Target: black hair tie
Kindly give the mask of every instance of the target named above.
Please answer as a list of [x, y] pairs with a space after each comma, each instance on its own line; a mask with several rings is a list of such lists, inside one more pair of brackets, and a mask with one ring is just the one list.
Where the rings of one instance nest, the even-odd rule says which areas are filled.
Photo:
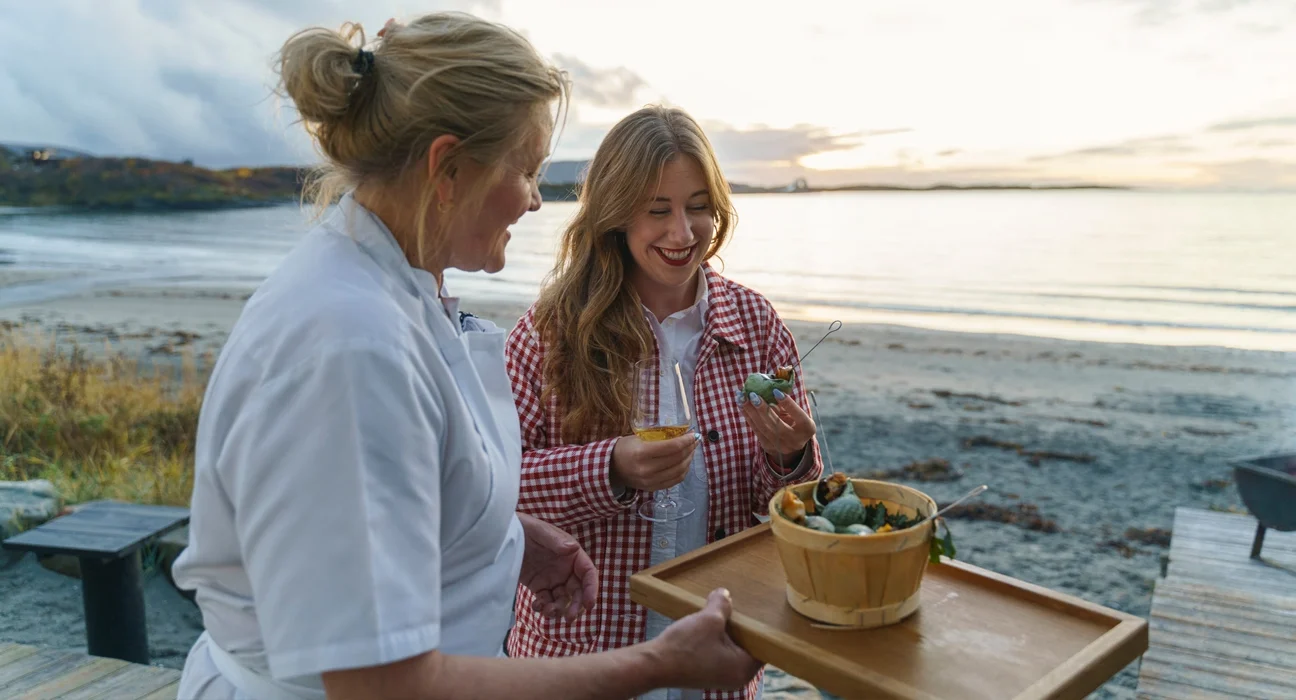
[[374, 54], [370, 51], [361, 48], [352, 63], [352, 69], [362, 77], [368, 74], [372, 69], [374, 62]]

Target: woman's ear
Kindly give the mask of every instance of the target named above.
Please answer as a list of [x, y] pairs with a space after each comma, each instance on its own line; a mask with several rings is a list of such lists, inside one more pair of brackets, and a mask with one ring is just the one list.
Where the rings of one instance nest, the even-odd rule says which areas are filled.
[[451, 203], [454, 199], [454, 191], [453, 184], [456, 169], [452, 162], [455, 149], [460, 145], [460, 139], [450, 134], [443, 134], [435, 139], [428, 147], [427, 156], [427, 176], [430, 183], [439, 172], [443, 175], [437, 183], [437, 194], [440, 201]]

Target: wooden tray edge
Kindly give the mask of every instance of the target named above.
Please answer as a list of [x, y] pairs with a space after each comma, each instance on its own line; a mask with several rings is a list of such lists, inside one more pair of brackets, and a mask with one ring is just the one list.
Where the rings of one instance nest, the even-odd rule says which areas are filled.
[[713, 552], [731, 547], [752, 538], [760, 536], [768, 532], [772, 538], [772, 527], [769, 523], [765, 522], [724, 538], [703, 546], [672, 559], [639, 571], [635, 575], [658, 577], [662, 572], [685, 568], [695, 563]]
[[1147, 620], [1136, 618], [1123, 621], [1022, 692], [1015, 700], [1045, 700], [1084, 699], [1131, 663], [1138, 659], [1147, 651], [1149, 644], [1149, 626]]
[[[1013, 700], [1053, 700], [1082, 699], [1148, 650], [1148, 624], [1147, 619], [976, 566], [942, 557], [940, 566], [944, 574], [986, 585], [1025, 600], [1057, 609], [1068, 609], [1084, 619], [1112, 624], [1111, 628], [1092, 641], [1079, 652], [1030, 686]], [[673, 559], [637, 572], [630, 577], [631, 601], [649, 607], [644, 601], [649, 597], [668, 603], [651, 609], [675, 620], [703, 609], [706, 599], [669, 584], [660, 576], [665, 573], [690, 568], [712, 553], [764, 535], [773, 536], [769, 523], [763, 523]], [[774, 642], [775, 635], [764, 623], [734, 610], [730, 619], [729, 635], [755, 658], [769, 664], [772, 651], [778, 651], [783, 660], [778, 663], [779, 668], [798, 677], [830, 668], [840, 675], [847, 666], [841, 657], [820, 651], [813, 655], [777, 646]], [[875, 697], [891, 700], [943, 700], [904, 683], [873, 672], [852, 670], [846, 674], [856, 687], [842, 688], [822, 685], [825, 690], [844, 697], [857, 692], [862, 684]]]
[[983, 586], [989, 583], [987, 587], [1010, 593], [1019, 598], [1028, 598], [1052, 607], [1073, 609], [1084, 619], [1111, 624], [1113, 629], [1123, 623], [1145, 621], [1144, 618], [1088, 601], [1083, 598], [1051, 589], [970, 564], [942, 557], [940, 566], [945, 567], [944, 572], [965, 580], [980, 579]]
[[[728, 633], [741, 647], [758, 660], [770, 665], [776, 651], [781, 658], [777, 667], [795, 676], [817, 675], [829, 672], [847, 676], [852, 685], [848, 687], [834, 682], [820, 686], [837, 695], [848, 697], [857, 692], [860, 686], [867, 688], [871, 697], [887, 700], [948, 700], [924, 693], [906, 684], [874, 672], [849, 667], [846, 660], [832, 653], [819, 650], [812, 654], [780, 646], [774, 641], [777, 636], [767, 625], [747, 615], [734, 611], [730, 617]], [[630, 577], [630, 595], [632, 602], [649, 607], [645, 601], [655, 593], [658, 606], [649, 608], [675, 621], [700, 610], [706, 605], [705, 599], [669, 584], [644, 570]]]

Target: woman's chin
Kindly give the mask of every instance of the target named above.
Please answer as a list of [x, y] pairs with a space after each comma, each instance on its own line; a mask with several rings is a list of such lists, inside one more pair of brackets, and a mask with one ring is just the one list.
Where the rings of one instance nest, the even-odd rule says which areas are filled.
[[480, 269], [488, 274], [494, 274], [502, 271], [506, 264], [506, 255], [502, 250], [491, 256]]
[[694, 280], [701, 264], [696, 262], [684, 267], [669, 265], [659, 261], [651, 269], [651, 276], [660, 284], [664, 286], [682, 286]]

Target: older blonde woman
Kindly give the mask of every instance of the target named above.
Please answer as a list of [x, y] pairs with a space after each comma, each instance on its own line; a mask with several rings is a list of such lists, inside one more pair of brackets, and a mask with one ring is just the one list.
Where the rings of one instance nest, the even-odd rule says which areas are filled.
[[573, 619], [589, 608], [598, 586], [588, 557], [564, 532], [531, 516], [515, 514], [522, 447], [504, 359], [504, 332], [458, 312], [458, 302], [443, 286], [444, 269], [495, 272], [504, 266], [510, 225], [540, 205], [536, 176], [550, 141], [552, 107], [566, 97], [563, 79], [515, 31], [462, 14], [434, 14], [387, 28], [373, 50], [353, 45], [350, 35], [315, 28], [292, 36], [282, 48], [282, 84], [316, 140], [327, 167], [314, 192], [322, 205], [341, 199], [252, 296], [219, 357], [199, 419], [190, 544], [173, 569], [179, 586], [194, 589], [207, 628], [186, 660], [180, 698], [624, 698], [659, 686], [738, 687], [756, 674], [758, 665], [726, 636], [727, 596], [714, 591], [705, 610], [673, 626], [657, 643], [561, 661], [510, 659], [501, 654], [519, 581], [533, 598], [537, 615]]

